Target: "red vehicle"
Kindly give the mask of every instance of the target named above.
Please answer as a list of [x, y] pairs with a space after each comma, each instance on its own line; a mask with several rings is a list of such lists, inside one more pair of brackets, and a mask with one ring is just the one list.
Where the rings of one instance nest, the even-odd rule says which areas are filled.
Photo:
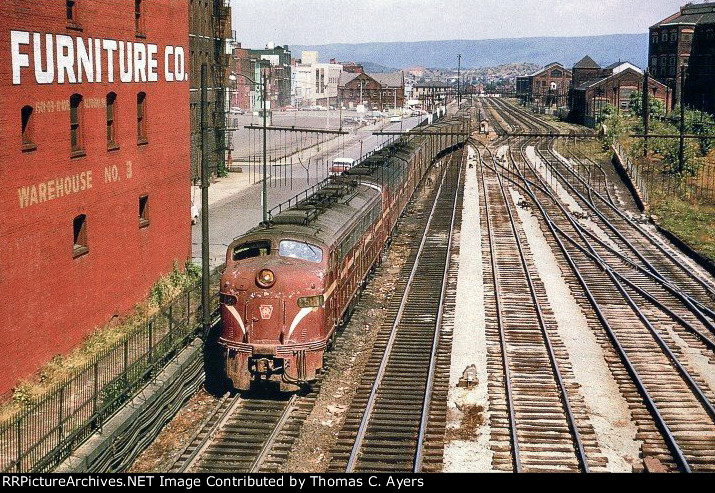
[[349, 158], [337, 158], [333, 160], [329, 174], [331, 176], [340, 175], [352, 168], [356, 164], [356, 160]]
[[[356, 301], [356, 297], [370, 271], [377, 263], [387, 239], [409, 199], [439, 151], [459, 145], [460, 138], [454, 135], [437, 137], [421, 135], [402, 139], [348, 170], [341, 176], [330, 177], [314, 195], [274, 217], [269, 226], [255, 228], [233, 242], [227, 250], [226, 268], [221, 281], [221, 308], [222, 330], [219, 343], [223, 347], [225, 372], [235, 389], [248, 390], [252, 383], [276, 382], [284, 390], [295, 390], [315, 380], [338, 327], [349, 315]], [[438, 124], [455, 132], [462, 120]]]

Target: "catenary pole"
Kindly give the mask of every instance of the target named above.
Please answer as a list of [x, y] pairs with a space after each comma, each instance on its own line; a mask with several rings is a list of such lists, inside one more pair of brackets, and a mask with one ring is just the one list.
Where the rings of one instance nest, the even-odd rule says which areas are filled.
[[203, 334], [206, 338], [210, 329], [210, 310], [209, 287], [210, 281], [209, 248], [210, 244], [209, 239], [209, 164], [206, 158], [205, 144], [206, 122], [205, 114], [207, 101], [207, 64], [203, 63], [201, 67], [200, 123], [200, 152], [201, 174], [202, 210], [201, 216], [202, 224], [202, 321]]

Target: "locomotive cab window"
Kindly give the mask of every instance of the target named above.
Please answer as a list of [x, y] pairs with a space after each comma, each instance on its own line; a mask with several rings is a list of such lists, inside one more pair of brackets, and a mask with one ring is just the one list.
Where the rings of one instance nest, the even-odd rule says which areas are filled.
[[280, 242], [279, 249], [279, 255], [282, 257], [293, 258], [307, 261], [315, 263], [320, 263], [323, 259], [323, 254], [322, 249], [317, 246], [305, 242], [289, 240], [284, 240]]
[[268, 256], [271, 252], [271, 245], [269, 241], [259, 241], [257, 242], [244, 243], [235, 247], [233, 253], [233, 261], [238, 261], [257, 257]]

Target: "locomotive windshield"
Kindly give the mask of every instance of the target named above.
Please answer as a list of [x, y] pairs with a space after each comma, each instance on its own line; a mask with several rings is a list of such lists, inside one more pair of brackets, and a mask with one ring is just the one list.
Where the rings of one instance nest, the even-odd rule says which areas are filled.
[[317, 246], [304, 242], [289, 240], [284, 240], [280, 242], [279, 249], [279, 256], [298, 259], [316, 263], [322, 262], [323, 256], [322, 250]]
[[268, 241], [259, 241], [255, 242], [245, 243], [235, 247], [233, 253], [233, 261], [238, 261], [251, 258], [266, 256], [270, 255], [271, 251], [271, 243]]

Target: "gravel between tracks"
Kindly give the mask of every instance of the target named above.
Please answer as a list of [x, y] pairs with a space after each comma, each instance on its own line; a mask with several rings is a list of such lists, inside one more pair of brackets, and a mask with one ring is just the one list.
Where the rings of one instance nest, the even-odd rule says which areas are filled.
[[543, 177], [562, 202], [569, 210], [573, 214], [579, 216], [578, 222], [583, 226], [591, 230], [599, 239], [607, 244], [616, 251], [621, 252], [620, 248], [609, 236], [605, 231], [598, 226], [595, 222], [588, 218], [586, 213], [576, 200], [560, 183], [555, 175], [553, 175], [537, 154], [534, 148], [530, 146], [526, 150], [527, 157]]
[[[563, 277], [556, 258], [541, 229], [538, 219], [528, 210], [517, 207], [518, 215], [523, 227], [534, 262], [545, 289], [558, 326], [558, 332], [567, 350], [573, 373], [589, 411], [590, 420], [595, 432], [601, 451], [609, 460], [606, 470], [610, 472], [632, 472], [632, 464], [639, 462], [641, 442], [636, 439], [637, 430], [627, 403], [620, 392], [617, 383], [610, 372], [601, 347], [588, 325], [587, 320]], [[522, 198], [517, 192], [512, 190], [513, 203], [518, 204]]]
[[[447, 438], [444, 455], [444, 472], [492, 472], [491, 462], [493, 454], [489, 445], [490, 431], [488, 416], [489, 406], [487, 387], [487, 373], [483, 273], [481, 245], [480, 200], [478, 188], [476, 155], [474, 149], [469, 147], [469, 163], [476, 166], [466, 170], [463, 213], [460, 237], [460, 253], [452, 353], [447, 422]], [[457, 385], [464, 370], [472, 364], [476, 365], [478, 383], [473, 389], [459, 388]]]

